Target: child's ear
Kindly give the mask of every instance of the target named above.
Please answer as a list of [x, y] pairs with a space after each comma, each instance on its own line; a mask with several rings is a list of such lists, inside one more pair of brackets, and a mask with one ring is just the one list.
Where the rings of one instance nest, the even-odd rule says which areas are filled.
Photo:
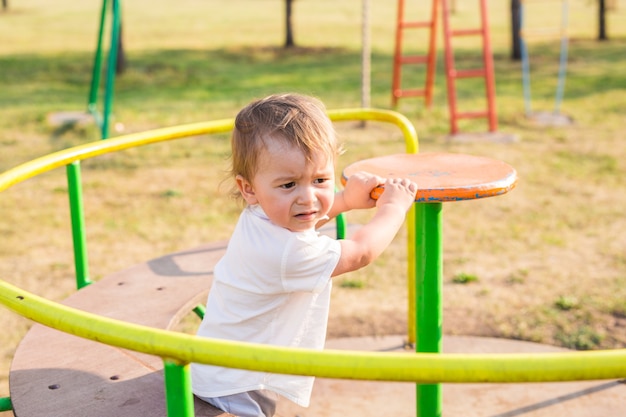
[[253, 205], [258, 203], [252, 184], [241, 175], [237, 175], [235, 179], [236, 179], [236, 183], [237, 187], [245, 201], [250, 205]]

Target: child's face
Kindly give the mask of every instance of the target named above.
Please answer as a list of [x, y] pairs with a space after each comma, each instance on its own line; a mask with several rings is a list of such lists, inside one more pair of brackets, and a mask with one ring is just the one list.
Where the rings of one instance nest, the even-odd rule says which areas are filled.
[[297, 148], [279, 140], [269, 140], [266, 148], [260, 156], [258, 169], [251, 183], [239, 175], [236, 179], [238, 188], [248, 204], [259, 204], [272, 222], [277, 225], [295, 232], [309, 230], [315, 227], [318, 222], [327, 215], [334, 201], [334, 168], [333, 161], [320, 152], [314, 155], [312, 162], [307, 162], [305, 155]]

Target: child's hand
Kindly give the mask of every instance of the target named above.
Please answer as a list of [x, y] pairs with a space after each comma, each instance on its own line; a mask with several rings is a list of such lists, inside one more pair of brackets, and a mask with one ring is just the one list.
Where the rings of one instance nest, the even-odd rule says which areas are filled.
[[371, 198], [371, 192], [385, 180], [378, 176], [364, 172], [357, 172], [348, 178], [344, 189], [342, 193], [347, 209], [361, 209], [374, 208], [377, 201]]
[[376, 206], [379, 207], [386, 204], [394, 204], [406, 210], [408, 210], [414, 202], [418, 188], [417, 184], [406, 178], [392, 178], [386, 180], [384, 184], [384, 190], [376, 202]]

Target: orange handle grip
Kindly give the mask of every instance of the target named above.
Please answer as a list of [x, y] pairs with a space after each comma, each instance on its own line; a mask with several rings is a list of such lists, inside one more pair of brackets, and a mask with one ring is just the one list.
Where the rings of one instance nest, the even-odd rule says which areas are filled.
[[371, 191], [370, 196], [372, 199], [376, 200], [381, 196], [384, 191], [384, 187], [381, 185], [382, 186], [378, 186]]
[[[383, 185], [379, 185], [371, 191], [370, 196], [372, 199], [376, 200], [381, 196], [384, 191], [384, 189]], [[342, 185], [346, 186], [347, 178], [343, 175], [342, 175], [341, 180]]]

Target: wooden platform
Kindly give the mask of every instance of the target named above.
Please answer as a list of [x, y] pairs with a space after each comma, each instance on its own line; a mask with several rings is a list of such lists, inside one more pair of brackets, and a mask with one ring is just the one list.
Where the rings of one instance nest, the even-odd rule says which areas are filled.
[[[14, 412], [17, 417], [65, 416], [70, 417], [117, 417], [166, 416], [162, 360], [156, 357], [105, 345], [63, 333], [41, 325], [34, 325], [19, 345], [12, 363], [9, 383]], [[168, 329], [177, 323], [181, 315], [187, 314], [196, 305], [205, 303], [212, 280], [213, 267], [226, 248], [226, 241], [162, 257], [109, 276], [77, 292], [64, 301], [66, 305], [105, 316], [153, 327]], [[229, 416], [203, 402], [196, 401], [196, 416]]]

